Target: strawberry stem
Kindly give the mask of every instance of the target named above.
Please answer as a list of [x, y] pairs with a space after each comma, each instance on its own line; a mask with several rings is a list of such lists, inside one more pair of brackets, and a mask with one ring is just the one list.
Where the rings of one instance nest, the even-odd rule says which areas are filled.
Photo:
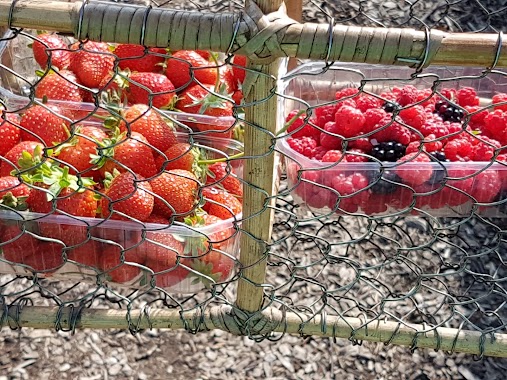
[[285, 123], [283, 128], [277, 132], [276, 136], [278, 136], [286, 132], [291, 125], [303, 114], [307, 111], [303, 110], [299, 110], [297, 114], [293, 116], [290, 120]]
[[210, 165], [216, 163], [223, 162], [227, 162], [227, 161], [243, 157], [244, 156], [244, 152], [241, 152], [234, 155], [228, 157], [224, 157], [216, 159], [208, 160], [199, 160], [198, 163], [200, 165]]
[[217, 72], [217, 76], [214, 87], [214, 91], [215, 93], [219, 93], [220, 91], [221, 80], [220, 79], [220, 69], [218, 61], [214, 53], [212, 52], [210, 55], [216, 67]]

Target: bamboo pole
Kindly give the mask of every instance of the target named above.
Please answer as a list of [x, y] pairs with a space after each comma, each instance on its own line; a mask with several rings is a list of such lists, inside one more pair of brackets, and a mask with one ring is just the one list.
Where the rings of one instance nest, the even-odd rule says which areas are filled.
[[[287, 2], [287, 15], [291, 18], [299, 22], [303, 21], [302, 20], [302, 16], [303, 4], [302, 0], [292, 0]], [[288, 63], [288, 70], [290, 71], [294, 69], [297, 65], [298, 63], [297, 58], [291, 58]]]
[[[414, 343], [417, 348], [434, 349], [480, 355], [482, 345], [482, 355], [496, 357], [507, 357], [507, 334], [484, 335], [479, 332], [440, 327], [430, 331], [427, 326], [416, 324], [403, 325], [396, 322], [382, 321], [371, 321], [366, 325], [364, 321], [357, 318], [347, 318], [327, 315], [324, 321], [320, 315], [311, 317], [302, 313], [282, 312], [276, 309], [268, 308], [261, 313], [267, 322], [266, 329], [254, 333], [267, 334], [272, 332], [325, 337], [348, 338], [352, 337], [358, 340], [387, 343], [411, 347]], [[198, 331], [217, 329], [227, 330], [227, 326], [234, 326], [235, 320], [231, 307], [224, 305], [205, 310], [202, 314], [197, 310], [181, 313], [177, 310], [165, 309], [153, 309], [147, 314], [142, 310], [136, 309], [129, 311], [112, 309], [82, 309], [77, 317], [74, 325], [70, 323], [73, 313], [71, 308], [46, 307], [34, 306], [26, 306], [20, 309], [9, 307], [8, 318], [0, 318], [4, 326], [43, 329], [53, 329], [57, 320], [61, 329], [85, 329], [89, 328], [100, 329], [125, 329], [132, 327], [143, 329], [153, 328], [162, 329], [175, 329], [194, 328]], [[425, 333], [415, 333], [418, 331], [429, 331]], [[127, 323], [130, 317], [131, 324]]]
[[[402, 29], [367, 28], [338, 25], [333, 28], [333, 45], [329, 47], [328, 25], [294, 23], [276, 31], [279, 42], [279, 49], [272, 52], [273, 57], [296, 57], [302, 59], [323, 60], [329, 52], [329, 60], [336, 61], [413, 65], [415, 61], [422, 59], [427, 46], [425, 32], [406, 28]], [[95, 33], [93, 38], [111, 42], [126, 42], [139, 43], [143, 30], [148, 37], [146, 41], [151, 46], [155, 46], [191, 49], [195, 47], [195, 41], [182, 38], [182, 35], [198, 35], [198, 48], [224, 51], [228, 50], [229, 43], [236, 34], [237, 16], [229, 14], [213, 15], [161, 9], [150, 10], [147, 20], [146, 28], [142, 28], [144, 10], [134, 6], [121, 5], [124, 10], [130, 7], [137, 10], [136, 17], [130, 20], [135, 27], [129, 28], [130, 23], [118, 25], [102, 25], [103, 21], [116, 18], [94, 17], [86, 12], [91, 8], [88, 4], [83, 13], [88, 15], [88, 22], [85, 26]], [[78, 29], [81, 2], [71, 3], [49, 0], [0, 0], [0, 25], [27, 28], [62, 32], [74, 35]], [[481, 66], [486, 68], [491, 65], [499, 47], [499, 35], [486, 33], [440, 33], [432, 29], [431, 35], [441, 35], [441, 42], [435, 44], [430, 61], [435, 65]], [[507, 67], [507, 38], [502, 43], [496, 66]], [[253, 37], [249, 33], [249, 26], [243, 22], [239, 31], [243, 40]], [[128, 29], [130, 33], [100, 33], [105, 29]], [[102, 6], [102, 12], [117, 12], [118, 8], [111, 4]], [[233, 51], [241, 48], [238, 38], [232, 46]], [[95, 10], [101, 6], [96, 3], [89, 3], [94, 4]], [[12, 6], [12, 20], [8, 19]], [[177, 23], [165, 22], [178, 19]], [[392, 58], [392, 63], [385, 58]], [[221, 42], [217, 47], [217, 41]]]
[[[248, 185], [244, 186], [243, 203], [243, 216], [242, 229], [240, 259], [243, 268], [238, 285], [236, 304], [240, 309], [249, 312], [255, 312], [261, 309], [263, 301], [263, 289], [261, 285], [265, 282], [267, 258], [267, 246], [265, 242], [269, 242], [271, 235], [273, 215], [272, 209], [266, 208], [271, 202], [266, 199], [275, 193], [276, 178], [275, 173], [275, 155], [272, 150], [273, 138], [277, 130], [277, 96], [270, 96], [276, 83], [273, 79], [278, 77], [280, 66], [280, 60], [275, 60], [272, 64], [259, 66], [248, 62], [248, 68], [261, 72], [261, 75], [255, 75], [251, 72], [247, 72], [245, 91], [246, 103], [256, 103], [254, 106], [245, 106], [245, 129], [244, 142], [245, 157], [256, 157], [244, 161], [244, 180]], [[283, 0], [260, 0], [256, 2], [264, 13], [275, 12], [280, 6]], [[256, 78], [254, 83], [247, 84], [252, 78]]]

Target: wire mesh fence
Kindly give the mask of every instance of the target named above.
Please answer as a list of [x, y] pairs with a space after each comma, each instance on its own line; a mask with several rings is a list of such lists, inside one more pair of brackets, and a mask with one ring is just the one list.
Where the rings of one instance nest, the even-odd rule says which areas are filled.
[[[217, 54], [204, 51], [189, 52], [61, 39], [27, 30], [10, 28], [0, 41], [0, 76], [4, 149], [1, 153], [2, 196], [2, 305], [12, 313], [2, 321], [17, 328], [16, 313], [31, 305], [70, 307], [70, 315], [58, 314], [56, 328], [73, 330], [84, 309], [110, 307], [143, 310], [127, 321], [132, 333], [150, 324], [150, 309], [174, 309], [181, 313], [183, 327], [192, 332], [215, 326], [260, 339], [277, 339], [284, 332], [345, 336], [355, 343], [369, 339], [452, 351], [463, 344], [461, 331], [477, 332], [471, 353], [501, 355], [485, 350], [493, 335], [505, 333], [504, 278], [506, 195], [506, 74], [500, 67], [422, 67], [421, 62], [401, 62], [410, 67], [302, 61], [294, 71], [255, 75], [255, 67], [245, 71], [245, 61], [231, 50]], [[496, 63], [501, 52], [503, 7], [494, 1], [420, 2], [361, 1], [357, 2], [304, 2], [303, 20], [329, 24], [498, 33], [499, 47], [484, 61]], [[262, 291], [261, 312], [274, 312], [273, 323], [258, 327], [258, 318], [237, 310], [238, 285]], [[243, 2], [150, 2], [150, 7], [240, 14]], [[253, 173], [252, 164], [267, 157], [280, 181], [274, 192], [251, 182], [252, 178], [272, 175], [269, 165], [263, 174]], [[278, 115], [267, 115], [271, 125], [252, 122], [251, 115], [267, 102], [278, 108]], [[255, 284], [248, 270], [267, 263], [266, 278]], [[274, 214], [273, 224], [250, 229], [257, 215]], [[250, 243], [260, 254], [247, 263], [241, 259]], [[394, 324], [380, 336], [367, 336], [386, 320]], [[260, 97], [251, 86], [258, 78], [269, 85]], [[234, 321], [220, 319], [221, 306], [233, 311]], [[401, 331], [408, 331], [403, 342], [397, 340]], [[447, 336], [439, 328], [453, 328]], [[242, 214], [242, 199], [249, 212]]]

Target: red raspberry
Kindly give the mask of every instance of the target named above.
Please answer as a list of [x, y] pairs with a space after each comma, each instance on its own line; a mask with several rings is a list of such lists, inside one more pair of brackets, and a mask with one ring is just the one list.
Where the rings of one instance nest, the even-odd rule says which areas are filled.
[[[367, 203], [371, 193], [370, 189], [365, 189], [368, 187], [369, 183], [368, 179], [362, 173], [355, 173], [348, 176], [342, 174], [334, 176], [330, 179], [330, 187], [336, 190], [340, 196], [336, 205], [339, 209], [349, 213], [353, 213], [358, 211], [358, 209]], [[335, 209], [335, 204], [333, 204], [331, 208]]]
[[469, 175], [473, 174], [473, 170], [454, 169], [452, 167], [448, 169], [447, 174], [448, 178], [453, 178], [453, 180], [447, 180], [446, 185], [442, 190], [442, 196], [445, 197], [446, 201], [448, 205], [453, 207], [458, 206], [470, 201], [470, 194], [474, 181], [474, 177]]
[[326, 154], [322, 157], [322, 161], [325, 162], [337, 162], [341, 160], [343, 155], [342, 156], [342, 152], [337, 150], [330, 150], [326, 152]]
[[[404, 145], [408, 145], [411, 141], [411, 131], [407, 128], [403, 126], [396, 122], [394, 122], [386, 128], [380, 130], [372, 135], [371, 139], [376, 141], [380, 143], [381, 142], [395, 141], [400, 143]], [[380, 122], [377, 129], [381, 128], [392, 121], [389, 119]]]
[[331, 105], [321, 106], [314, 109], [314, 113], [315, 117], [314, 124], [323, 129], [324, 129], [324, 127], [327, 122], [334, 121], [334, 114], [335, 116], [337, 106], [334, 104]]
[[[500, 94], [495, 94], [492, 98], [492, 104], [495, 105], [494, 109], [497, 110], [507, 111], [507, 94], [503, 93], [498, 93]], [[505, 102], [505, 104], [500, 104], [498, 103], [502, 103]]]
[[362, 162], [368, 162], [370, 161], [368, 157], [364, 151], [359, 149], [348, 149], [345, 154], [344, 158], [346, 162], [357, 162], [355, 163]]
[[432, 209], [440, 209], [447, 206], [448, 200], [442, 193], [443, 185], [436, 185], [426, 183], [414, 187], [415, 192], [418, 194], [416, 200], [416, 208], [422, 208], [426, 206]]
[[420, 132], [425, 136], [433, 135], [437, 138], [445, 137], [449, 136], [449, 131], [446, 125], [441, 121], [439, 122], [428, 122], [425, 124], [420, 128]]
[[[455, 122], [444, 122], [444, 125], [447, 129], [448, 133], [447, 135], [449, 139], [453, 139], [458, 137], [463, 131], [464, 130], [463, 126], [459, 123]], [[467, 126], [467, 130], [469, 129]]]
[[290, 147], [295, 151], [307, 157], [311, 158], [314, 154], [315, 149], [318, 145], [316, 140], [311, 137], [306, 136], [299, 138], [289, 138], [287, 141]]
[[363, 205], [362, 208], [367, 215], [378, 214], [382, 214], [391, 209], [396, 212], [400, 212], [403, 210], [407, 209], [413, 204], [414, 194], [412, 190], [402, 186], [397, 186], [397, 189], [393, 193], [387, 194], [376, 194], [372, 193], [367, 204]]
[[356, 102], [352, 99], [343, 99], [345, 100], [340, 100], [336, 105], [336, 111], [339, 109], [344, 106], [350, 106], [348, 107], [356, 108]]
[[419, 90], [418, 95], [417, 102], [422, 102], [421, 105], [423, 107], [427, 107], [429, 106], [434, 107], [435, 104], [437, 100], [437, 97], [433, 95], [435, 94], [433, 90], [431, 89], [422, 89], [424, 90]]
[[436, 141], [436, 136], [432, 134], [429, 135], [425, 137], [425, 141], [423, 142], [425, 151], [430, 152], [438, 151], [442, 150], [444, 143], [440, 140]]
[[[303, 136], [319, 137], [320, 131], [314, 127], [307, 123], [305, 123], [306, 114], [303, 113], [293, 121], [291, 125], [288, 127], [287, 132], [291, 134], [292, 137], [296, 138], [305, 137]], [[286, 118], [286, 122], [289, 122], [298, 114], [299, 110], [293, 110], [288, 114]]]
[[336, 124], [333, 122], [328, 122], [324, 127], [325, 132], [320, 133], [320, 145], [329, 150], [342, 150], [342, 139], [336, 136], [332, 136], [332, 135], [328, 133], [336, 133]]
[[387, 112], [382, 109], [368, 109], [363, 115], [365, 119], [364, 126], [364, 128], [365, 132], [369, 132], [375, 130], [373, 129], [378, 128], [377, 124], [379, 124], [382, 120], [389, 119], [389, 121], [391, 117], [387, 114]]
[[484, 131], [486, 135], [498, 140], [504, 145], [507, 141], [507, 113], [501, 110], [497, 109], [490, 113], [485, 116], [482, 130]]
[[424, 107], [417, 105], [401, 110], [399, 114], [401, 118], [406, 124], [419, 130], [425, 124], [426, 120], [426, 113]]
[[500, 149], [501, 145], [498, 141], [489, 138], [485, 136], [480, 137], [482, 138], [474, 138], [472, 144], [473, 144], [472, 151], [472, 160], [477, 161], [490, 161], [495, 154], [495, 150]]
[[433, 171], [430, 158], [426, 154], [417, 152], [406, 155], [397, 161], [399, 163], [405, 163], [396, 167], [396, 174], [407, 184], [411, 186], [417, 186], [427, 181], [431, 178]]
[[496, 170], [486, 170], [479, 173], [474, 177], [474, 181], [470, 195], [474, 197], [478, 203], [488, 203], [494, 201], [501, 189], [502, 183], [501, 179]]
[[388, 101], [395, 102], [396, 102], [397, 96], [398, 95], [394, 92], [383, 92], [379, 95], [384, 101], [385, 102], [390, 102]]
[[411, 153], [418, 152], [422, 149], [421, 148], [422, 143], [419, 141], [412, 141], [407, 147], [405, 153], [407, 155]]
[[362, 132], [365, 119], [362, 112], [359, 110], [348, 106], [344, 106], [339, 108], [335, 114], [336, 132], [337, 133], [347, 138], [359, 136]]
[[413, 104], [417, 102], [419, 97], [419, 90], [415, 87], [411, 85], [405, 85], [401, 90], [399, 94], [396, 99], [398, 104], [404, 107], [408, 105]]
[[373, 146], [371, 143], [369, 138], [359, 138], [352, 140], [348, 141], [347, 149], [351, 150], [352, 149], [358, 149], [363, 151], [364, 152], [368, 153], [372, 150]]
[[451, 161], [470, 161], [472, 158], [472, 148], [470, 142], [467, 138], [457, 138], [447, 142], [443, 150], [447, 158]]
[[355, 98], [356, 102], [357, 108], [363, 112], [365, 112], [370, 109], [376, 109], [381, 108], [384, 102], [382, 100], [372, 96], [368, 94], [361, 94], [359, 97]]
[[466, 106], [464, 107], [470, 117], [469, 124], [469, 125], [475, 129], [480, 128], [482, 129], [485, 119], [489, 114], [489, 112], [485, 109], [479, 106]]
[[310, 158], [321, 161], [323, 157], [327, 152], [329, 150], [322, 146], [318, 146], [314, 149], [314, 153], [312, 157]]
[[457, 102], [459, 105], [463, 107], [468, 106], [475, 106], [479, 105], [479, 99], [476, 92], [473, 88], [469, 87], [465, 87], [460, 89], [459, 89], [456, 94]]
[[295, 193], [305, 201], [309, 207], [319, 209], [323, 208], [329, 205], [331, 197], [337, 198], [331, 190], [317, 185], [323, 183], [323, 176], [325, 176], [325, 171], [320, 170], [318, 171], [303, 171], [301, 174], [301, 179], [299, 182], [296, 178], [295, 184]]
[[346, 88], [336, 92], [335, 97], [336, 100], [339, 100], [348, 97], [352, 98], [353, 97], [359, 93], [359, 90], [356, 88]]
[[[440, 92], [442, 96], [446, 98], [448, 100], [452, 100], [456, 98], [456, 91], [455, 89], [443, 88]], [[438, 100], [440, 100], [439, 98]]]

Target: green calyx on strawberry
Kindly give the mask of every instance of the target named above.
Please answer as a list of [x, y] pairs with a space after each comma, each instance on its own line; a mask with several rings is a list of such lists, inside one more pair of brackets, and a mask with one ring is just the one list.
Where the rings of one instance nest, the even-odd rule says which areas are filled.
[[29, 196], [25, 196], [17, 197], [12, 194], [12, 192], [6, 192], [8, 193], [4, 194], [0, 200], [0, 207], [5, 207], [12, 210], [24, 211], [28, 209], [28, 204], [27, 206], [26, 200]]
[[[21, 174], [30, 174], [40, 166], [43, 161], [42, 159], [43, 155], [43, 149], [41, 145], [37, 145], [34, 150], [32, 154], [26, 151], [23, 151], [18, 161], [18, 166], [21, 170], [19, 171], [25, 171]], [[12, 176], [16, 176], [19, 172], [17, 168], [10, 173]], [[52, 153], [52, 149], [47, 152], [50, 156]]]
[[98, 154], [94, 155], [90, 155], [90, 163], [96, 166], [97, 169], [102, 167], [108, 159], [114, 158], [114, 147], [124, 140], [125, 140], [127, 133], [121, 133], [118, 127], [114, 127], [114, 131], [111, 137], [105, 139], [97, 144], [98, 146]]
[[216, 108], [227, 109], [229, 108], [228, 103], [230, 103], [230, 100], [225, 100], [229, 98], [229, 96], [225, 83], [223, 83], [219, 86], [218, 91], [215, 88], [215, 93], [209, 92], [207, 95], [200, 99], [190, 94], [187, 94], [193, 101], [190, 106], [195, 106], [200, 105], [199, 114], [205, 114], [208, 109]]

